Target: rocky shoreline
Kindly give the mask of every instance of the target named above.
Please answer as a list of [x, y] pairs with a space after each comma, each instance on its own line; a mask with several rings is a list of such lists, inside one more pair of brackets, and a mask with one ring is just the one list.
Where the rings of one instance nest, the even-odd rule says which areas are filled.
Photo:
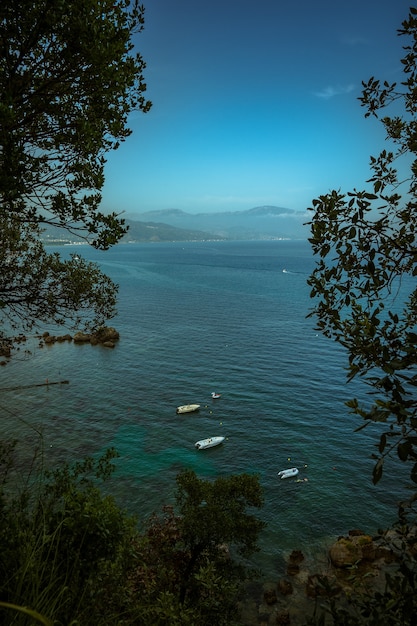
[[[385, 574], [394, 568], [401, 545], [401, 538], [392, 530], [380, 536], [373, 537], [359, 530], [350, 530], [347, 536], [340, 537], [331, 545], [323, 564], [308, 564], [301, 550], [293, 550], [286, 560], [286, 573], [275, 581], [249, 585], [247, 595], [240, 605], [242, 613], [242, 626], [302, 626], [307, 623], [307, 617], [312, 616], [316, 607], [326, 603], [332, 598], [336, 598], [339, 605], [348, 606], [350, 600], [355, 594], [360, 595], [367, 591], [382, 591], [385, 585]], [[414, 545], [417, 553], [417, 540], [414, 536]], [[330, 617], [325, 623], [332, 624]]]
[[[59, 335], [51, 335], [48, 331], [34, 337], [38, 340], [40, 349], [46, 345], [51, 345], [56, 343], [71, 342], [78, 344], [88, 343], [92, 345], [101, 345], [108, 348], [114, 348], [120, 337], [119, 333], [114, 327], [103, 327], [94, 332], [88, 333], [78, 331], [73, 336], [69, 334]], [[20, 349], [20, 345], [26, 343], [27, 339], [26, 335], [21, 334], [12, 338], [8, 338], [0, 340], [0, 357], [4, 359], [0, 361], [0, 365], [7, 365], [6, 359], [11, 359], [14, 349]]]

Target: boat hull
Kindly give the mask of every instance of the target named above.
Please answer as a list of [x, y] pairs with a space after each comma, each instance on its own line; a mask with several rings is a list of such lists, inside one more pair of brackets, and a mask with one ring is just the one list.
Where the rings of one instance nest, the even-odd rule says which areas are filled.
[[197, 411], [201, 408], [199, 404], [190, 404], [188, 405], [184, 405], [177, 407], [176, 412], [178, 414], [188, 413]]
[[224, 441], [225, 437], [211, 437], [213, 438], [208, 438], [203, 440], [197, 441], [194, 446], [198, 449], [204, 449], [214, 447], [221, 444]]
[[288, 468], [290, 469], [283, 470], [279, 472], [278, 471], [278, 476], [282, 479], [284, 479], [296, 476], [297, 474], [298, 476], [299, 470], [296, 468]]

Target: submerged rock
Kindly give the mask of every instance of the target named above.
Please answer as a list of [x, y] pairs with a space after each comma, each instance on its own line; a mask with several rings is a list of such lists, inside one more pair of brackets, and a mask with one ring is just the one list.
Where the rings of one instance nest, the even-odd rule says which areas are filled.
[[292, 594], [294, 590], [291, 582], [284, 578], [283, 578], [278, 581], [278, 589], [281, 594], [285, 596]]
[[277, 595], [276, 590], [274, 585], [270, 584], [266, 584], [264, 588], [263, 597], [265, 604], [270, 606], [277, 603]]

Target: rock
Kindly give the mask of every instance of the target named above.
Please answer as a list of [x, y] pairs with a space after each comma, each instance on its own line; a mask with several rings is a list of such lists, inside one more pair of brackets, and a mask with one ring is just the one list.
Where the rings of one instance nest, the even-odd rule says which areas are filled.
[[377, 546], [376, 549], [375, 555], [375, 559], [379, 559], [383, 560], [386, 564], [390, 564], [396, 561], [397, 557], [393, 550], [388, 547], [384, 546]]
[[270, 606], [271, 605], [275, 604], [277, 601], [277, 595], [276, 591], [275, 586], [271, 585], [266, 585], [264, 589], [263, 596], [265, 603]]
[[102, 327], [92, 334], [97, 340], [98, 342], [103, 344], [108, 341], [115, 342], [119, 340], [120, 336], [118, 332], [112, 327]]
[[290, 626], [291, 622], [290, 617], [290, 615], [288, 611], [282, 611], [276, 614], [276, 622], [277, 626]]
[[300, 564], [304, 559], [305, 558], [303, 553], [299, 550], [293, 550], [290, 555], [289, 558], [289, 562], [292, 563]]
[[309, 576], [306, 586], [306, 592], [307, 596], [311, 598], [324, 597], [331, 597], [339, 594], [342, 590], [336, 579], [332, 579], [325, 575], [318, 574], [314, 574]]
[[293, 576], [299, 573], [300, 569], [299, 565], [304, 559], [303, 553], [299, 550], [293, 550], [290, 555], [288, 560], [287, 571], [287, 575]]
[[278, 585], [278, 591], [283, 595], [289, 595], [293, 593], [293, 586], [291, 582], [284, 578], [279, 580]]
[[374, 561], [376, 557], [377, 551], [375, 545], [371, 536], [363, 534], [364, 535], [357, 536], [353, 538], [353, 543], [358, 546], [361, 552], [362, 559], [368, 561]]
[[300, 566], [298, 564], [294, 563], [289, 563], [287, 566], [287, 574], [290, 576], [294, 576], [298, 574], [300, 570]]
[[347, 538], [340, 538], [330, 549], [329, 554], [331, 562], [335, 567], [344, 568], [350, 567], [359, 561], [362, 557], [361, 548]]
[[80, 331], [79, 331], [74, 335], [73, 339], [74, 343], [81, 343], [90, 342], [90, 335], [82, 332]]
[[378, 552], [373, 540], [371, 536], [362, 533], [358, 534], [355, 533], [346, 538], [341, 538], [330, 548], [329, 555], [332, 563], [335, 567], [342, 568], [347, 568], [359, 562], [364, 561], [372, 562], [377, 558]]
[[79, 331], [74, 336], [73, 341], [76, 343], [89, 342], [93, 345], [101, 344], [106, 347], [114, 348], [115, 342], [119, 340], [120, 336], [118, 332], [112, 327], [104, 327], [91, 334], [84, 333]]
[[70, 343], [72, 340], [72, 338], [70, 334], [66, 334], [64, 335], [55, 337], [57, 338], [55, 339], [59, 342], [69, 341]]

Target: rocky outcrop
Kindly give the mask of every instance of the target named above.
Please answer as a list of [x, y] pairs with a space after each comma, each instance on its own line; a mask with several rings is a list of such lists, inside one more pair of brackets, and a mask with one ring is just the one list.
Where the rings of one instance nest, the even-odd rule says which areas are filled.
[[74, 344], [75, 343], [86, 343], [90, 342], [91, 339], [91, 335], [80, 331], [78, 331], [73, 337]]
[[89, 343], [92, 345], [102, 345], [105, 347], [114, 348], [117, 341], [119, 340], [120, 336], [118, 331], [112, 327], [103, 327], [90, 334], [80, 331], [76, 332], [72, 338], [69, 334], [58, 336], [51, 335], [47, 332], [42, 335], [42, 342], [45, 344], [52, 344], [57, 342], [72, 341], [76, 344]]
[[114, 348], [116, 343], [119, 339], [119, 333], [112, 327], [106, 327], [101, 329], [92, 335], [90, 342], [93, 345], [97, 343], [102, 345], [108, 348]]
[[329, 551], [329, 556], [333, 566], [340, 568], [347, 568], [352, 566], [361, 560], [361, 553], [360, 548], [347, 538], [340, 538], [336, 543], [332, 545]]
[[52, 335], [51, 336], [49, 332], [44, 332], [42, 336], [40, 338], [39, 347], [43, 347], [43, 345], [50, 345], [55, 343], [56, 342], [61, 342], [61, 343], [65, 341], [71, 342], [72, 338], [70, 334], [60, 335]]
[[99, 343], [113, 342], [114, 343], [118, 341], [120, 336], [118, 331], [117, 331], [112, 327], [103, 327], [97, 331], [92, 335], [97, 341]]
[[377, 550], [375, 545], [371, 536], [364, 534], [359, 535], [355, 534], [340, 538], [330, 547], [329, 555], [332, 565], [337, 568], [348, 568], [365, 561], [374, 561], [377, 555]]
[[[257, 601], [253, 596], [249, 598], [247, 604], [242, 603], [242, 624], [246, 626], [280, 624], [299, 626], [305, 623], [305, 615], [312, 615], [318, 602], [325, 604], [335, 597], [342, 602], [356, 594], [360, 594], [371, 586], [373, 590], [383, 591], [385, 584], [385, 575], [392, 567], [392, 563], [396, 558], [396, 542], [400, 551], [401, 537], [396, 537], [395, 533], [384, 537], [373, 537], [359, 530], [350, 530], [347, 536], [339, 537], [331, 546], [327, 553], [328, 558], [324, 559], [317, 569], [317, 563], [305, 558], [301, 550], [293, 550], [281, 566], [281, 577], [275, 582], [266, 582], [257, 594]], [[417, 531], [414, 545], [417, 554]], [[408, 540], [409, 547], [414, 541]]]
[[[70, 342], [79, 343], [89, 343], [93, 345], [99, 344], [105, 347], [114, 348], [116, 343], [120, 337], [119, 333], [114, 327], [103, 327], [90, 334], [79, 331], [73, 337], [68, 333], [61, 335], [52, 335], [48, 332], [31, 337], [39, 340], [38, 347], [42, 348], [45, 346], [50, 346], [56, 343]], [[20, 350], [19, 344], [27, 341], [27, 337], [22, 334], [12, 338], [0, 338], [0, 358], [9, 359], [12, 357], [12, 353], [14, 349]], [[0, 366], [7, 365], [8, 361], [4, 360], [0, 360]], [[30, 350], [24, 350], [29, 354]]]

